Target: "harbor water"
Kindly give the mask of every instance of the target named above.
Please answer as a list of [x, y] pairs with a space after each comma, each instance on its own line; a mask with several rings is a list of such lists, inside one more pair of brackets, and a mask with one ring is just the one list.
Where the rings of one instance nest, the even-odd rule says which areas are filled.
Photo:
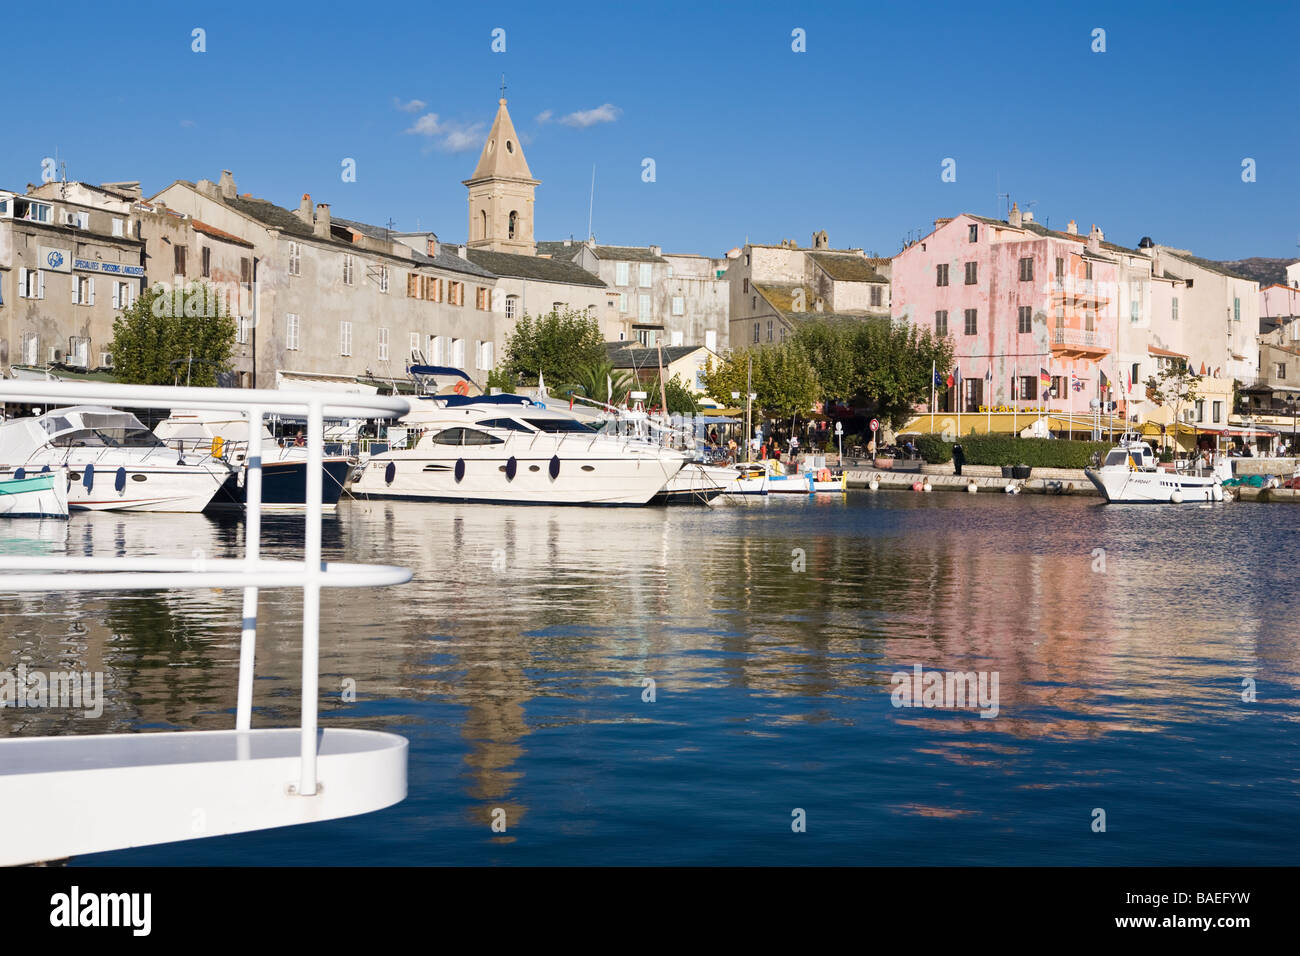
[[[1300, 510], [1253, 505], [1107, 506], [1092, 498], [851, 491], [844, 496], [755, 498], [706, 507], [595, 509], [345, 501], [323, 526], [327, 559], [411, 566], [415, 581], [397, 589], [325, 592], [321, 628], [321, 724], [395, 731], [410, 740], [408, 799], [379, 813], [320, 824], [74, 858], [72, 865], [787, 864], [1276, 865], [1300, 859], [1300, 595], [1293, 548]], [[241, 598], [237, 591], [0, 596], [0, 668], [103, 672], [103, 714], [47, 708], [0, 709], [0, 734], [15, 735], [233, 728]], [[11, 521], [0, 532], [5, 553], [241, 557], [242, 521], [191, 515], [82, 513], [65, 522]], [[300, 594], [262, 592], [253, 726], [295, 726], [298, 719]], [[996, 708], [900, 706], [896, 678], [921, 671], [974, 672], [996, 679]], [[300, 555], [302, 517], [265, 515], [264, 554]]]

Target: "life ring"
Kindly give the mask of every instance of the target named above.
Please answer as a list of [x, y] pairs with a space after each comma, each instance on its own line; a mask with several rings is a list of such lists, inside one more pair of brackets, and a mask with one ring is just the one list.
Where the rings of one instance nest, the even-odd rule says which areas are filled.
[[832, 481], [832, 476], [830, 470], [823, 467], [816, 472], [816, 481], [827, 482]]

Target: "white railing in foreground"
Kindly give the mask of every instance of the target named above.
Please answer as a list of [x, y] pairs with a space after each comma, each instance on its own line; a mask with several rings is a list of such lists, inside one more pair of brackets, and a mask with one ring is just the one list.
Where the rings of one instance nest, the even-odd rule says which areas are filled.
[[[410, 410], [408, 400], [392, 397], [286, 391], [164, 387], [12, 380], [0, 380], [0, 403], [99, 404], [129, 408], [241, 411], [250, 423], [247, 456], [245, 554], [244, 559], [92, 558], [0, 558], [0, 592], [235, 587], [245, 590], [237, 698], [236, 731], [250, 731], [259, 588], [303, 588], [302, 708], [298, 796], [316, 795], [320, 593], [322, 587], [356, 588], [407, 583], [412, 573], [405, 568], [322, 563], [321, 554], [322, 487], [324, 418], [380, 418], [402, 416]], [[260, 558], [263, 417], [268, 413], [306, 416], [308, 423], [304, 557], [301, 562]]]

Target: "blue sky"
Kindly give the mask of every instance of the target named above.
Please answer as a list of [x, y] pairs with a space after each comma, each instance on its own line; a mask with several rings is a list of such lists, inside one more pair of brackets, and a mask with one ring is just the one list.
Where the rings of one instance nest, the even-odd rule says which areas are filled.
[[[72, 178], [95, 182], [140, 179], [148, 195], [177, 179], [212, 178], [232, 168], [240, 190], [293, 208], [304, 191], [340, 216], [464, 239], [467, 210], [465, 187], [496, 106], [501, 73], [537, 188], [537, 238], [584, 236], [593, 163], [596, 168], [594, 231], [598, 241], [718, 255], [748, 239], [772, 243], [826, 229], [833, 245], [895, 254], [908, 233], [927, 232], [936, 216], [1000, 213], [998, 193], [1007, 193], [1051, 226], [1099, 224], [1111, 241], [1134, 246], [1142, 235], [1216, 259], [1300, 256], [1300, 146], [1295, 107], [1300, 5], [1279, 3], [1005, 4], [992, 13], [984, 4], [620, 4], [232, 3], [221, 8], [173, 3], [61, 4], [56, 15], [33, 3], [7, 9], [6, 120], [0, 133], [0, 187], [17, 188], [39, 180], [41, 159], [57, 151]], [[956, 159], [956, 183], [939, 180], [943, 159]], [[506, 53], [491, 52], [492, 29], [506, 30]], [[340, 180], [343, 159], [356, 159], [357, 182]], [[206, 30], [206, 53], [191, 51], [193, 28]], [[794, 28], [806, 30], [807, 53], [791, 51]], [[1244, 158], [1256, 160], [1256, 182], [1241, 181]], [[1106, 52], [1092, 53], [1094, 28], [1105, 29]], [[656, 182], [642, 182], [642, 160], [655, 160]]]

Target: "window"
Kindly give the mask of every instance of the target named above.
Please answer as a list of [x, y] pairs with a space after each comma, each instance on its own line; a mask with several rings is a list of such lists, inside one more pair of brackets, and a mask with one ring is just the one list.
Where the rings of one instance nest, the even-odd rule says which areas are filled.
[[417, 332], [411, 332], [409, 335], [409, 349], [412, 361], [417, 361], [416, 353], [420, 352], [421, 344], [421, 335]]
[[620, 314], [626, 314], [628, 311], [628, 298], [626, 293], [618, 293], [618, 299], [619, 303], [618, 307]]
[[506, 297], [505, 304], [505, 314], [507, 319], [514, 319], [518, 311], [518, 296], [511, 295]]
[[1178, 321], [1179, 317], [1179, 301], [1176, 296], [1172, 298], [1171, 305], [1171, 317], [1173, 321]]
[[377, 357], [379, 361], [389, 361], [389, 329], [380, 327], [378, 330]]
[[131, 282], [117, 281], [113, 283], [113, 308], [116, 310], [122, 310], [130, 308], [134, 301], [134, 290]]
[[755, 322], [753, 326], [753, 342], [756, 344], [760, 342], [760, 322]]
[[286, 350], [298, 350], [300, 346], [299, 341], [299, 315], [292, 313], [286, 313]]
[[482, 341], [478, 347], [478, 366], [480, 370], [491, 370], [494, 366], [494, 343], [491, 341]]
[[1065, 393], [1064, 376], [1051, 376], [1051, 383], [1052, 393], [1054, 397], [1062, 397]]
[[124, 235], [124, 220], [117, 218], [112, 218], [112, 235], [115, 237], [120, 237]]
[[1196, 399], [1195, 404], [1196, 422], [1205, 422], [1205, 403], [1203, 399]]
[[68, 364], [84, 368], [89, 367], [90, 338], [82, 337], [71, 337], [69, 344]]
[[350, 356], [352, 343], [352, 323], [347, 321], [341, 321], [339, 327], [339, 354], [342, 356]]
[[426, 300], [436, 302], [442, 302], [442, 279], [431, 277], [423, 277], [424, 292], [423, 297]]
[[459, 306], [463, 306], [464, 302], [464, 282], [448, 282], [448, 304]]
[[385, 294], [389, 292], [390, 288], [390, 275], [388, 266], [381, 266], [379, 269], [379, 291]]
[[1032, 332], [1032, 306], [1020, 306], [1018, 309], [1018, 333], [1023, 334]]
[[446, 354], [445, 343], [445, 337], [431, 335], [429, 338], [429, 358], [432, 364], [437, 365], [444, 365]]
[[1021, 376], [1019, 379], [1019, 388], [1016, 396], [1021, 400], [1032, 401], [1037, 399], [1037, 392], [1038, 380], [1037, 376]]
[[965, 265], [965, 284], [970, 285], [977, 284], [977, 262], [967, 262]]
[[486, 445], [503, 443], [504, 439], [493, 436], [488, 433], [471, 428], [453, 427], [437, 432], [429, 438], [430, 442], [446, 445]]
[[874, 307], [880, 307], [882, 304], [882, 287], [879, 285], [872, 285], [870, 291], [870, 305]]
[[1276, 363], [1276, 378], [1281, 379], [1286, 379], [1286, 367], [1285, 363]]
[[1139, 368], [1139, 363], [1134, 363], [1131, 365], [1130, 376], [1130, 383], [1135, 383], [1138, 381], [1140, 369]]
[[629, 263], [625, 262], [618, 262], [616, 265], [616, 271], [615, 286], [627, 286], [629, 283]]
[[186, 270], [187, 250], [186, 246], [180, 245], [174, 246], [174, 275], [182, 277], [186, 276]]
[[52, 223], [52, 208], [49, 204], [32, 202], [26, 203], [15, 199], [14, 216], [25, 220], [46, 223]]
[[82, 305], [94, 305], [94, 296], [95, 290], [93, 277], [79, 276], [72, 276], [72, 303]]
[[947, 336], [948, 332], [948, 312], [945, 310], [935, 312], [935, 330], [936, 336], [943, 337]]
[[1057, 257], [1055, 260], [1055, 273], [1058, 278], [1063, 278], [1065, 274], [1065, 260], [1061, 257]]
[[1019, 277], [1020, 281], [1033, 281], [1033, 259], [1029, 257], [1019, 259]]
[[1241, 317], [1241, 301], [1239, 297], [1234, 297], [1233, 302], [1233, 315], [1234, 321], [1240, 321]]
[[766, 336], [766, 340], [769, 344], [774, 341], [773, 336], [774, 324], [772, 319], [767, 320]]
[[300, 276], [300, 267], [301, 247], [300, 243], [291, 240], [289, 243], [288, 274], [292, 276]]
[[936, 286], [947, 286], [949, 283], [949, 268], [948, 264], [940, 264], [936, 266]]
[[672, 315], [677, 316], [684, 316], [684, 296], [674, 296], [672, 299]]
[[490, 293], [488, 289], [484, 287], [476, 287], [476, 309], [482, 311], [488, 311], [490, 306]]
[[1085, 310], [1085, 327], [1086, 331], [1095, 331], [1095, 311], [1091, 309]]
[[1136, 323], [1141, 320], [1141, 285], [1135, 281], [1130, 284], [1130, 314], [1131, 322]]
[[968, 241], [975, 244], [978, 240], [978, 224], [971, 224], [968, 228]]
[[23, 298], [44, 299], [44, 274], [42, 270], [34, 270], [19, 268], [18, 295]]
[[1063, 305], [1057, 305], [1055, 308], [1055, 327], [1059, 330], [1063, 330], [1065, 326], [1065, 310]]
[[974, 335], [978, 334], [977, 323], [977, 309], [964, 309], [965, 335]]
[[407, 278], [407, 296], [415, 298], [421, 297], [421, 277], [414, 273], [408, 273]]
[[343, 254], [343, 266], [342, 275], [344, 284], [349, 285], [353, 285], [354, 279], [355, 257], [351, 254]]
[[451, 363], [453, 367], [461, 369], [465, 366], [465, 343], [463, 339], [453, 338], [451, 344]]
[[640, 294], [638, 297], [639, 301], [638, 306], [638, 315], [639, 321], [646, 322], [650, 321], [651, 317], [651, 297], [647, 294]]
[[252, 276], [251, 259], [247, 257], [241, 257], [240, 262], [240, 282], [246, 286], [251, 284]]
[[642, 263], [639, 267], [639, 285], [642, 289], [651, 287], [652, 281], [652, 265], [648, 263]]
[[514, 239], [516, 235], [516, 230], [518, 215], [517, 211], [511, 209], [508, 219], [508, 239]]
[[749, 278], [744, 278], [743, 283], [742, 291], [745, 295], [749, 293]]
[[1214, 401], [1212, 404], [1212, 419], [1213, 423], [1221, 423], [1222, 417], [1222, 401]]
[[1085, 262], [1085, 280], [1093, 280], [1093, 263], [1090, 261]]

